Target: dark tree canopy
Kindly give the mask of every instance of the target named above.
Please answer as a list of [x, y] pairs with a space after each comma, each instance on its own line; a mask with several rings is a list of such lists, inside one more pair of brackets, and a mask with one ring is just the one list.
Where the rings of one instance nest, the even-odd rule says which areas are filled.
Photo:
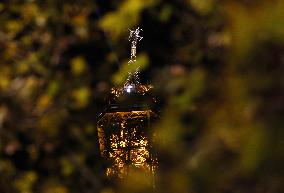
[[148, 178], [137, 171], [115, 187], [108, 183], [103, 170], [106, 164], [100, 156], [96, 125], [98, 114], [104, 109], [111, 87], [123, 85], [129, 71], [138, 67], [127, 64], [130, 56], [129, 30], [138, 26], [144, 30], [140, 33], [144, 38], [138, 43], [137, 62], [141, 70], [141, 82], [154, 85], [155, 94], [160, 103], [160, 120], [155, 124], [156, 140], [155, 146], [159, 154], [159, 171], [157, 175], [156, 192], [167, 193], [206, 193], [270, 193], [283, 192], [284, 152], [283, 130], [284, 104], [284, 2], [280, 0], [254, 0], [188, 0], [184, 1], [132, 0], [117, 1], [103, 0], [83, 0], [79, 1], [57, 0], [5, 0], [0, 2], [0, 193], [7, 193], [113, 193], [117, 188], [121, 192], [141, 193], [150, 191], [146, 188]]

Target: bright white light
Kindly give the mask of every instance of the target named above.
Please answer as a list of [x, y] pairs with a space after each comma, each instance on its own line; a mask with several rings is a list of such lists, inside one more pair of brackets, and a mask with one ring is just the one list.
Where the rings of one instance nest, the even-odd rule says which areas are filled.
[[133, 87], [132, 85], [128, 85], [126, 88], [126, 92], [130, 93]]

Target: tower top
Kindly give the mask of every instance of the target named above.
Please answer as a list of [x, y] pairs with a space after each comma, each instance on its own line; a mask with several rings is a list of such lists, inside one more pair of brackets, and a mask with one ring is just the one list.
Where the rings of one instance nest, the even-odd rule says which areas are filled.
[[130, 31], [129, 38], [128, 38], [131, 43], [131, 58], [129, 62], [129, 63], [137, 61], [136, 60], [136, 55], [137, 43], [143, 39], [143, 37], [139, 35], [141, 31], [144, 31], [138, 27], [139, 28], [137, 28], [133, 30], [128, 30]]
[[[132, 30], [130, 28], [129, 32], [129, 36], [128, 38], [131, 43], [131, 48], [130, 59], [128, 63], [129, 65], [132, 63], [136, 62], [137, 46], [138, 42], [142, 40], [143, 38], [144, 37], [140, 36], [140, 32], [143, 31], [141, 28], [137, 27], [136, 29]], [[140, 84], [139, 75], [139, 65], [138, 68], [133, 72], [128, 72], [128, 77], [124, 85], [124, 90], [128, 93], [133, 92], [131, 91], [135, 90], [135, 87]]]

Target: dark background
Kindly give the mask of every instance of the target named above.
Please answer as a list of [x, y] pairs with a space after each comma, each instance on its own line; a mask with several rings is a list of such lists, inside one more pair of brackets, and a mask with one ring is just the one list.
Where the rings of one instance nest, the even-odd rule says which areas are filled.
[[[141, 68], [141, 82], [153, 85], [156, 96], [160, 100], [161, 118], [155, 126], [157, 137], [156, 146], [161, 156], [157, 184], [157, 192], [194, 192], [274, 193], [283, 191], [283, 180], [284, 142], [283, 138], [284, 92], [284, 3], [280, 0], [263, 1], [203, 0], [178, 0], [174, 1], [140, 0], [108, 1], [104, 0], [63, 1], [49, 0], [44, 1], [28, 0], [9, 0], [0, 2], [0, 193], [20, 192], [24, 193], [41, 192], [45, 193], [90, 192], [114, 193], [114, 187], [107, 184], [103, 171], [104, 163], [99, 154], [96, 124], [98, 114], [102, 111], [111, 87], [122, 85], [131, 66], [127, 65], [130, 55], [130, 44], [128, 40], [128, 30], [138, 26], [144, 30], [140, 33], [144, 38], [139, 42], [137, 61]], [[147, 178], [138, 173], [118, 185], [121, 192], [147, 192]]]

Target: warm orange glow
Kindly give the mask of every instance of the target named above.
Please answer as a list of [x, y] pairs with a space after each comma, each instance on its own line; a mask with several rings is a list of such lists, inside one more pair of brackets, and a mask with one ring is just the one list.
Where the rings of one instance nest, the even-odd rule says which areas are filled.
[[152, 150], [152, 145], [149, 140], [149, 134], [152, 132], [148, 130], [151, 119], [157, 115], [150, 110], [146, 110], [144, 111], [139, 111], [119, 112], [107, 113], [99, 120], [98, 125], [99, 140], [101, 153], [104, 157], [111, 161], [111, 165], [108, 167], [106, 172], [109, 177], [119, 177], [121, 178], [127, 175], [128, 169], [131, 165], [144, 171], [154, 173], [157, 167], [157, 162], [156, 157], [151, 150]]
[[[143, 95], [150, 91], [153, 87], [154, 86], [148, 85], [144, 85], [138, 84], [135, 89], [137, 92], [138, 93]], [[117, 97], [118, 97], [124, 93], [124, 87], [117, 88], [115, 87], [111, 89], [111, 93], [115, 95]]]

